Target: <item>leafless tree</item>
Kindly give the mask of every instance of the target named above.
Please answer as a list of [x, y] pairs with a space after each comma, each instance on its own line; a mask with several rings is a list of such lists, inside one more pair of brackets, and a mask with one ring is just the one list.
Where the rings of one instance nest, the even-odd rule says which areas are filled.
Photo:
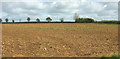
[[76, 23], [79, 19], [79, 16], [76, 12], [74, 15], [74, 19]]

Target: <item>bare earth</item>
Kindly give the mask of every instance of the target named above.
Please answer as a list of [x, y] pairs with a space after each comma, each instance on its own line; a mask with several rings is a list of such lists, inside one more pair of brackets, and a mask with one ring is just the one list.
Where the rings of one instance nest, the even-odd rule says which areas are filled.
[[38, 24], [2, 24], [2, 56], [5, 57], [66, 57], [70, 56], [73, 57], [93, 57], [110, 56], [116, 54], [118, 54], [118, 25], [99, 24], [87, 24], [69, 23], [40, 23]]

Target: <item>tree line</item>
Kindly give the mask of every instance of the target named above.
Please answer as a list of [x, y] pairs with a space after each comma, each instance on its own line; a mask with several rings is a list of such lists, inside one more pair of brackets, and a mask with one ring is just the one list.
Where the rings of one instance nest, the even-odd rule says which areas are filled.
[[120, 23], [119, 19], [118, 21], [116, 20], [108, 20], [96, 21], [94, 19], [90, 18], [79, 18], [79, 16], [76, 12], [74, 15], [75, 22], [78, 23], [109, 23], [120, 24]]
[[[52, 18], [48, 17], [45, 19], [49, 22], [53, 21], [52, 20]], [[38, 19], [37, 17], [36, 22], [38, 22], [39, 24], [40, 20], [39, 17]], [[27, 21], [30, 22], [31, 18], [29, 17], [28, 16]], [[6, 17], [5, 22], [8, 23], [9, 19], [7, 18]], [[60, 21], [63, 22], [64, 22], [64, 18], [60, 18]], [[0, 22], [2, 22], [2, 19], [0, 17]], [[12, 20], [13, 24], [15, 21], [16, 20]], [[21, 19], [18, 21], [21, 22]]]
[[[95, 19], [89, 18], [79, 18], [79, 16], [76, 12], [73, 17], [74, 17], [75, 23], [118, 23], [116, 24], [120, 23], [120, 21], [114, 21], [109, 20], [97, 21], [93, 20]], [[50, 21], [51, 23], [52, 19], [51, 17], [47, 17], [46, 19], [49, 23]], [[62, 18], [58, 19], [61, 21], [62, 24], [64, 22], [64, 18]], [[31, 18], [29, 16], [26, 20], [29, 22], [30, 22]], [[7, 24], [9, 20], [9, 19], [7, 17], [5, 20]], [[40, 23], [38, 22], [41, 22], [39, 18], [38, 19], [37, 17], [36, 22]], [[0, 22], [2, 22], [2, 19], [0, 17]], [[16, 20], [12, 20], [13, 24], [15, 21]], [[18, 21], [21, 22], [21, 19]]]

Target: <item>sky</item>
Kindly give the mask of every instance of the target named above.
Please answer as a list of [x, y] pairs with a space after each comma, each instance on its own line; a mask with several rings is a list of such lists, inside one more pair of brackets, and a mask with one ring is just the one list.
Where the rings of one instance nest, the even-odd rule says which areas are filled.
[[3, 14], [0, 14], [0, 18], [4, 19], [7, 18], [11, 21], [12, 20], [19, 21], [20, 18], [22, 22], [23, 21], [27, 21], [27, 17], [30, 17], [31, 19], [31, 21], [37, 21], [34, 19], [38, 18], [43, 21], [46, 20], [47, 17], [51, 17], [53, 20], [54, 21], [59, 21], [60, 18], [64, 18], [65, 21], [74, 21], [74, 18], [73, 17], [76, 12], [78, 14], [80, 18], [93, 18], [93, 19], [98, 21], [103, 20], [118, 20], [118, 2], [106, 2], [103, 0], [104, 1], [94, 0], [78, 0], [74, 1], [72, 0], [66, 1], [68, 0], [64, 1], [63, 0], [59, 1], [55, 0], [56, 1], [43, 0], [45, 1], [36, 0], [32, 1], [34, 0], [25, 1], [21, 0], [22, 1], [15, 0], [11, 2], [10, 0], [9, 1], [5, 1], [5, 0], [1, 3], [0, 2], [1, 7], [0, 12], [1, 13]]

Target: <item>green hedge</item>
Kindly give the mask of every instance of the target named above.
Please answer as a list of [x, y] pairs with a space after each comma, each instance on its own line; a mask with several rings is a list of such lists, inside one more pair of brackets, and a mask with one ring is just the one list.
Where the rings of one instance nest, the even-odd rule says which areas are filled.
[[100, 59], [120, 59], [120, 55], [114, 55], [110, 57], [104, 57], [104, 56]]
[[112, 23], [119, 24], [120, 22], [120, 21], [116, 21], [110, 20], [112, 21], [108, 20], [104, 20], [102, 21], [98, 21], [95, 23]]
[[76, 23], [103, 23], [116, 24], [120, 24], [120, 21], [112, 20], [106, 20], [98, 21], [94, 21], [94, 19], [90, 18], [78, 18], [76, 21]]

